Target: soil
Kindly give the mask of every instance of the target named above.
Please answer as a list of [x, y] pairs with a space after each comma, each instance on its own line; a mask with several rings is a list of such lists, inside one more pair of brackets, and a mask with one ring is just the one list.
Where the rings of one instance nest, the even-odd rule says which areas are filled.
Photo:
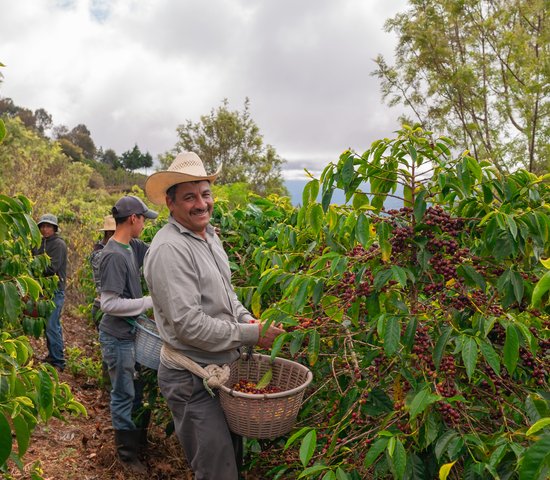
[[[15, 479], [30, 479], [30, 473], [34, 463], [39, 460], [44, 480], [137, 480], [146, 478], [150, 480], [189, 479], [193, 478], [185, 460], [184, 455], [175, 435], [167, 436], [162, 427], [153, 425], [149, 429], [149, 445], [141, 458], [148, 470], [148, 475], [137, 475], [127, 471], [117, 459], [114, 447], [114, 438], [109, 409], [109, 394], [105, 388], [101, 387], [97, 379], [91, 379], [81, 372], [71, 371], [70, 361], [65, 371], [59, 373], [60, 381], [68, 384], [75, 398], [85, 406], [88, 416], [66, 416], [64, 421], [53, 417], [47, 424], [39, 424], [32, 435], [29, 448], [23, 458], [23, 473], [13, 465], [11, 473]], [[65, 314], [62, 318], [65, 345], [66, 349], [76, 347], [82, 351], [82, 357], [98, 359], [99, 353], [96, 330], [89, 320]], [[45, 338], [31, 339], [36, 363], [47, 354]]]

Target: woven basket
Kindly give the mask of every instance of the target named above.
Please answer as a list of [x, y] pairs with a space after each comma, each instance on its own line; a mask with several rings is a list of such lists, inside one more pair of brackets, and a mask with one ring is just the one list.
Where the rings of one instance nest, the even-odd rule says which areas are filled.
[[154, 321], [144, 316], [139, 316], [136, 322], [137, 328], [135, 342], [136, 362], [146, 367], [156, 370], [158, 370], [160, 359], [160, 352], [162, 344], [162, 341], [158, 333], [158, 330]]
[[[248, 360], [239, 359], [231, 365], [230, 379], [219, 390], [221, 404], [230, 428], [233, 432], [249, 438], [266, 439], [272, 439], [283, 435], [290, 431], [294, 425], [300, 408], [305, 389], [313, 379], [311, 370], [300, 364], [286, 359], [276, 358], [272, 364], [270, 356], [255, 354]], [[280, 388], [281, 392], [264, 394], [252, 394], [235, 391], [231, 388], [242, 379], [257, 383], [271, 366], [272, 374], [270, 385]]]

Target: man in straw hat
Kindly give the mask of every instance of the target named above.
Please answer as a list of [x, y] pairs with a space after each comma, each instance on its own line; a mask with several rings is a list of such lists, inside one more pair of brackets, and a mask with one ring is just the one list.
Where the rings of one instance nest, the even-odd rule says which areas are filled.
[[194, 153], [186, 152], [177, 155], [168, 170], [154, 173], [146, 181], [145, 190], [147, 197], [155, 204], [166, 204], [171, 212], [168, 222], [157, 232], [146, 255], [144, 267], [144, 275], [153, 299], [155, 318], [163, 343], [158, 378], [160, 388], [172, 413], [177, 435], [196, 479], [236, 480], [242, 459], [242, 438], [230, 432], [217, 395], [212, 396], [205, 387], [201, 378], [182, 365], [189, 360], [200, 367], [230, 364], [239, 357], [239, 347], [257, 345], [268, 349], [282, 330], [274, 326], [265, 327], [250, 314], [239, 301], [231, 285], [231, 275], [227, 256], [210, 222], [214, 202], [211, 187], [219, 172], [207, 176], [201, 159]]
[[41, 246], [33, 250], [33, 255], [47, 254], [50, 258], [51, 262], [45, 272], [45, 276], [50, 276], [57, 275], [58, 281], [53, 300], [56, 307], [48, 319], [46, 325], [46, 335], [48, 354], [45, 360], [61, 372], [65, 367], [64, 350], [64, 344], [61, 321], [61, 314], [64, 303], [67, 263], [67, 246], [65, 242], [59, 235], [59, 227], [57, 217], [50, 212], [41, 216], [37, 224], [40, 230], [42, 237]]
[[99, 338], [103, 360], [107, 365], [111, 384], [110, 401], [112, 424], [114, 429], [116, 450], [120, 461], [134, 473], [146, 473], [146, 468], [138, 458], [139, 449], [146, 443], [146, 428], [149, 416], [143, 414], [141, 397], [143, 385], [136, 373], [135, 344], [136, 317], [153, 307], [151, 297], [143, 296], [140, 271], [148, 245], [138, 238], [144, 227], [145, 219], [155, 219], [158, 214], [147, 207], [142, 200], [134, 196], [123, 196], [111, 210], [116, 225], [115, 232], [103, 249], [99, 268], [101, 289], [100, 300], [101, 309], [104, 313], [99, 325]]

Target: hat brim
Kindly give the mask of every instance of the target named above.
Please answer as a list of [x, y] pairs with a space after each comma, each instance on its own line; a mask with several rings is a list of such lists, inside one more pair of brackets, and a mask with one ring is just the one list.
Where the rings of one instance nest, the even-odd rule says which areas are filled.
[[207, 176], [197, 176], [176, 172], [162, 171], [154, 173], [148, 178], [145, 184], [145, 192], [148, 199], [153, 203], [157, 205], [165, 205], [166, 191], [174, 185], [185, 182], [208, 181], [214, 183], [221, 170], [221, 165], [214, 174]]

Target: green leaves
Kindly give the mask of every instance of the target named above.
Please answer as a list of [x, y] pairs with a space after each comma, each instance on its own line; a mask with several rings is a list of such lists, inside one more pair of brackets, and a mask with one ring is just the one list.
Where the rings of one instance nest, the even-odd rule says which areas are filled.
[[547, 271], [541, 278], [537, 283], [533, 291], [531, 302], [533, 308], [542, 308], [542, 299], [546, 293], [550, 290], [550, 271]]
[[425, 385], [414, 397], [410, 404], [409, 409], [410, 420], [412, 421], [419, 415], [424, 412], [427, 407], [432, 404], [442, 399], [441, 395], [436, 395], [432, 393], [430, 385]]
[[519, 478], [521, 480], [544, 480], [539, 476], [543, 470], [547, 473], [550, 467], [550, 435], [545, 435], [528, 447], [520, 461]]
[[503, 362], [507, 369], [510, 374], [512, 374], [516, 367], [519, 356], [519, 337], [518, 332], [516, 328], [513, 324], [509, 324], [506, 330], [506, 337], [503, 349]]
[[475, 369], [477, 363], [478, 357], [478, 351], [476, 339], [472, 337], [463, 336], [462, 351], [462, 357], [468, 378], [471, 379]]

